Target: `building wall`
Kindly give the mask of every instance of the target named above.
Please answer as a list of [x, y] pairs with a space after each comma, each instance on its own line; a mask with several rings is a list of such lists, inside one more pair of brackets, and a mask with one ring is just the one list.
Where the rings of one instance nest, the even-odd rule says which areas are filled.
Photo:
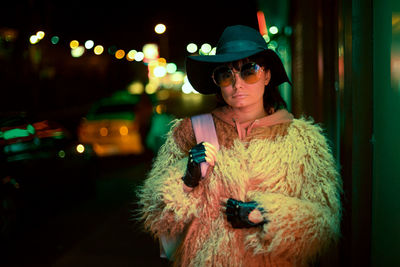
[[400, 250], [400, 199], [399, 195], [400, 189], [400, 163], [399, 159], [400, 147], [399, 135], [400, 131], [400, 15], [400, 2], [393, 0], [374, 0], [374, 23], [373, 28], [374, 38], [373, 55], [374, 65], [373, 81], [374, 103], [373, 107], [374, 133], [373, 187], [372, 204], [372, 241], [371, 266], [400, 266], [400, 259], [398, 254]]
[[293, 28], [292, 45], [292, 111], [296, 117], [303, 116], [310, 116], [325, 129], [333, 150], [343, 180], [344, 192], [342, 198], [343, 207], [342, 230], [342, 237], [339, 245], [322, 258], [318, 266], [400, 266], [400, 259], [397, 254], [400, 249], [400, 166], [399, 162], [400, 144], [399, 138], [400, 128], [400, 2], [396, 0], [329, 0], [325, 1], [313, 0], [291, 0], [289, 20]]

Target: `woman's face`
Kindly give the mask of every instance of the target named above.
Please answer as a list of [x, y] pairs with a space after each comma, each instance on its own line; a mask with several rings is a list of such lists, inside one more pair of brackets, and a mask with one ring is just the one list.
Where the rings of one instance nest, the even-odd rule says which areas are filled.
[[[243, 108], [250, 107], [254, 105], [263, 105], [263, 98], [265, 87], [270, 81], [270, 71], [263, 68], [260, 74], [260, 78], [257, 82], [250, 84], [246, 83], [240, 76], [236, 69], [234, 73], [235, 78], [233, 83], [227, 86], [221, 88], [221, 94], [226, 103], [230, 106], [234, 108]], [[239, 69], [241, 66], [239, 64]]]

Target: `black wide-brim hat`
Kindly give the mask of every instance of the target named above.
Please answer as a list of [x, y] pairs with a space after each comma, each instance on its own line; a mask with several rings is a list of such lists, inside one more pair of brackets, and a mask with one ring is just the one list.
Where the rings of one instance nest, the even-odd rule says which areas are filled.
[[215, 55], [209, 55], [189, 56], [186, 60], [186, 69], [188, 80], [195, 90], [203, 94], [215, 94], [219, 88], [212, 80], [212, 73], [215, 68], [222, 64], [236, 61], [261, 53], [266, 57], [266, 61], [271, 72], [271, 76], [270, 85], [277, 86], [285, 82], [290, 82], [281, 60], [277, 54], [272, 50], [268, 48], [268, 45], [260, 33], [251, 27], [240, 25], [236, 25], [227, 27], [222, 34], [218, 42]]

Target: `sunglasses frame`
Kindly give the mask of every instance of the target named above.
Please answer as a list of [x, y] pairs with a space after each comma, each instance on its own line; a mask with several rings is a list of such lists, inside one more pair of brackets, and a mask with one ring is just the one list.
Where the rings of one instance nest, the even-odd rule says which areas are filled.
[[[222, 87], [228, 86], [230, 84], [234, 84], [235, 80], [236, 79], [234, 74], [237, 73], [240, 75], [241, 79], [247, 83], [248, 84], [253, 84], [259, 81], [260, 77], [258, 77], [256, 78], [258, 79], [253, 82], [249, 82], [245, 80], [247, 79], [241, 74], [243, 74], [242, 71], [244, 66], [251, 65], [251, 68], [255, 67], [257, 68], [255, 73], [253, 73], [257, 76], [259, 72], [265, 70], [260, 65], [255, 62], [250, 62], [246, 63], [241, 66], [239, 71], [235, 71], [234, 68], [230, 67], [226, 65], [222, 65], [217, 67], [213, 70], [212, 77], [213, 81], [217, 86]], [[230, 72], [231, 74], [231, 79], [230, 83], [226, 85], [222, 85], [218, 84], [215, 78], [215, 71], [221, 68], [227, 68], [227, 72]]]

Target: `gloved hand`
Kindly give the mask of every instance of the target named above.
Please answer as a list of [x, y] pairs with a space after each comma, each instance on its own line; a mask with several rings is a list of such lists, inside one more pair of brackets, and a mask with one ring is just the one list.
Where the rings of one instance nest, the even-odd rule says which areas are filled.
[[205, 142], [201, 142], [193, 147], [189, 152], [189, 157], [185, 174], [182, 178], [186, 186], [193, 188], [197, 186], [202, 176], [201, 172], [200, 163], [204, 162], [208, 162], [209, 164], [213, 166], [215, 162], [216, 154], [216, 150], [214, 146], [209, 143]]
[[249, 215], [254, 209], [258, 209], [262, 213], [264, 212], [263, 208], [259, 207], [258, 206], [257, 202], [253, 201], [249, 202], [244, 202], [230, 198], [226, 203], [226, 211], [227, 219], [231, 224], [233, 228], [248, 228], [257, 226], [262, 225], [269, 222], [264, 219], [258, 223], [254, 223], [249, 220]]

